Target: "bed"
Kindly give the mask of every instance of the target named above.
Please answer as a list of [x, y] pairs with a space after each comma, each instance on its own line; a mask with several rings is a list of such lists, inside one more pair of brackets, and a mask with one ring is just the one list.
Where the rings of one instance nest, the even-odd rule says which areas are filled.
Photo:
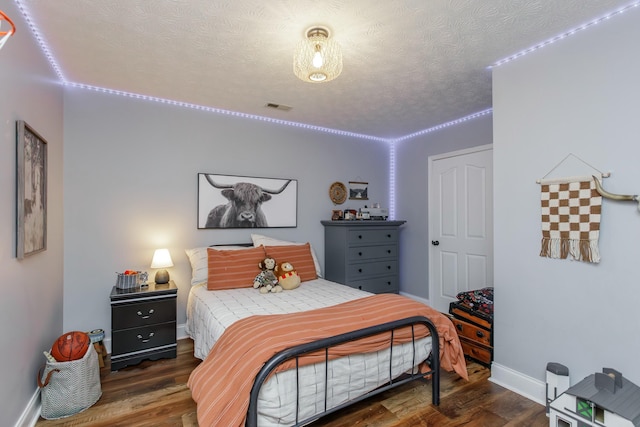
[[[186, 331], [194, 341], [194, 355], [204, 361], [190, 375], [189, 384], [198, 407], [199, 425], [241, 425], [280, 426], [301, 425], [317, 419], [320, 415], [342, 407], [374, 390], [391, 386], [408, 372], [414, 376], [433, 375], [434, 404], [438, 402], [438, 369], [430, 370], [425, 361], [429, 358], [435, 336], [438, 353], [445, 356], [444, 367], [466, 377], [463, 354], [455, 330], [448, 319], [426, 306], [398, 295], [374, 295], [323, 279], [319, 275], [317, 260], [310, 245], [293, 245], [271, 240], [267, 244], [251, 235], [257, 248], [236, 247], [200, 248], [187, 251], [192, 266], [193, 278], [188, 302]], [[210, 258], [222, 256], [242, 257], [247, 251], [257, 255], [257, 249], [285, 256], [304, 272], [304, 280], [298, 289], [275, 294], [262, 294], [252, 287], [250, 277], [258, 273], [256, 261], [252, 270], [246, 262], [224, 260], [232, 269], [219, 270]], [[384, 323], [388, 332], [374, 344], [359, 340], [367, 348], [339, 353], [346, 344], [308, 356], [291, 359], [285, 367], [273, 367], [273, 372], [259, 372], [272, 363], [258, 353], [276, 357], [284, 352], [315, 344], [320, 340], [336, 341], [334, 337], [368, 329], [371, 341], [381, 336], [379, 323]], [[307, 325], [305, 317], [338, 319], [343, 313], [349, 320], [329, 323], [312, 332], [313, 337], [290, 337], [291, 325]], [[236, 280], [245, 285], [211, 286], [215, 276], [235, 277], [239, 274], [244, 276]], [[380, 307], [381, 312], [372, 317], [371, 303]], [[256, 377], [265, 382], [258, 388], [251, 390]], [[276, 341], [280, 335], [286, 335], [286, 345]], [[416, 316], [410, 316], [413, 305], [419, 305]], [[304, 327], [305, 333], [316, 327], [317, 320], [310, 321], [314, 328]], [[387, 328], [394, 321], [406, 322]], [[387, 313], [394, 310], [404, 314]], [[408, 324], [405, 317], [413, 317]]]

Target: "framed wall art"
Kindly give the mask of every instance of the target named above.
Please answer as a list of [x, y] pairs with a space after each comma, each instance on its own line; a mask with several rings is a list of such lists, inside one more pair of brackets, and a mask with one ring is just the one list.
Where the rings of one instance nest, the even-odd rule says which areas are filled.
[[353, 181], [349, 181], [349, 200], [368, 200], [368, 182]]
[[259, 228], [272, 228], [297, 227], [297, 180], [293, 179], [252, 177], [242, 176], [198, 173], [198, 218], [197, 223], [198, 229]]
[[16, 255], [18, 259], [46, 250], [47, 244], [47, 142], [24, 121], [20, 120], [16, 122], [17, 148], [17, 242]]

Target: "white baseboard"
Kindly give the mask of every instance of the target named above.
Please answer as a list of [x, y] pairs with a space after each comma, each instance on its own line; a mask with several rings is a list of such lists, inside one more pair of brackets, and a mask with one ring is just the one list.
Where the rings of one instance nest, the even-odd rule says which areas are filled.
[[[491, 376], [489, 380], [494, 383], [512, 391], [526, 398], [542, 405], [546, 405], [546, 384], [543, 382], [495, 362], [491, 364]], [[400, 294], [430, 306], [429, 300], [410, 294], [401, 291]]]
[[186, 329], [186, 324], [181, 324], [177, 326], [177, 338], [178, 340], [182, 339], [189, 338], [189, 337], [186, 332], [185, 327]]
[[542, 405], [546, 405], [546, 383], [499, 364], [494, 361], [491, 366], [491, 376], [488, 380], [494, 383], [512, 391], [526, 398]]
[[41, 412], [40, 393], [40, 389], [36, 387], [36, 390], [27, 405], [18, 421], [16, 422], [15, 427], [34, 427], [39, 418]]
[[400, 292], [400, 295], [402, 295], [412, 299], [420, 302], [426, 305], [430, 305], [429, 300], [424, 298], [420, 297], [404, 292]]

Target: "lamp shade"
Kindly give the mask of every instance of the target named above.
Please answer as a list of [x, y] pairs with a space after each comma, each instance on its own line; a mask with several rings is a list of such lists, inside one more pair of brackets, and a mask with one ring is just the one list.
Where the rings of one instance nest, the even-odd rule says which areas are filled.
[[173, 263], [168, 249], [157, 249], [154, 253], [151, 265], [151, 268], [155, 268], [160, 269], [156, 273], [154, 280], [156, 284], [164, 284], [169, 282], [169, 274], [166, 269], [173, 266]]
[[342, 71], [342, 55], [340, 45], [334, 40], [329, 38], [329, 33], [327, 29], [322, 27], [316, 27], [309, 29], [306, 33], [306, 38], [299, 43], [294, 54], [293, 69], [295, 75], [302, 80], [306, 82], [318, 83], [331, 81], [340, 75]]
[[168, 249], [157, 249], [154, 254], [152, 259], [151, 268], [166, 268], [173, 267], [173, 263]]

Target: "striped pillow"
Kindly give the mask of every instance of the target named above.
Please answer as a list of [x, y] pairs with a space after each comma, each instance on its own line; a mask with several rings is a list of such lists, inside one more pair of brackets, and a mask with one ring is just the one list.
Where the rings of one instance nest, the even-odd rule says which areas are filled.
[[302, 245], [270, 246], [263, 246], [267, 255], [275, 259], [278, 264], [285, 262], [291, 263], [298, 274], [302, 282], [316, 279], [318, 277], [310, 248], [310, 242]]
[[207, 248], [208, 258], [208, 275], [207, 286], [208, 290], [217, 290], [252, 287], [255, 277], [260, 271], [259, 264], [265, 256], [264, 248], [260, 247], [258, 248], [248, 248], [240, 250], [216, 250], [211, 248]]

